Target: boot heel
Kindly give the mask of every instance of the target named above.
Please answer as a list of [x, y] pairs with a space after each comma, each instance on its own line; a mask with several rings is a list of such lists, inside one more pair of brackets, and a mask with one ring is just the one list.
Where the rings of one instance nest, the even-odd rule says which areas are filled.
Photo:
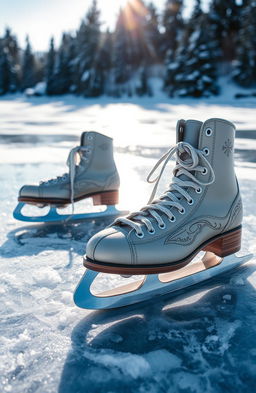
[[114, 205], [118, 204], [119, 200], [119, 191], [117, 190], [115, 191], [108, 191], [97, 194], [92, 196], [93, 200], [93, 205], [97, 206], [98, 205]]
[[223, 257], [227, 256], [236, 252], [240, 250], [241, 246], [241, 236], [242, 232], [241, 228], [238, 229], [233, 231], [215, 240], [211, 243], [206, 246], [203, 250], [212, 252], [218, 256]]

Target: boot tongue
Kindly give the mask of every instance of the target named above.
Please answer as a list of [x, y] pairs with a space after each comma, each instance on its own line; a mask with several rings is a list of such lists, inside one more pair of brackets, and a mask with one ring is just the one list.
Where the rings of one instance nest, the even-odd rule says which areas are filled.
[[[199, 135], [201, 127], [203, 123], [201, 121], [193, 120], [188, 120], [186, 121], [182, 119], [177, 122], [176, 131], [176, 139], [177, 143], [180, 142], [186, 142], [193, 146], [193, 147], [198, 148]], [[183, 152], [180, 156], [181, 159], [185, 161], [186, 159], [190, 159], [190, 157], [187, 152]], [[191, 180], [185, 175], [183, 174], [179, 176], [180, 179], [185, 181], [187, 180]]]
[[186, 120], [188, 121], [183, 120], [179, 120], [177, 123], [176, 130], [176, 139], [177, 143], [182, 141], [186, 142], [190, 144], [194, 147], [197, 148], [198, 146], [199, 134], [201, 127], [203, 123], [201, 121], [193, 120]]

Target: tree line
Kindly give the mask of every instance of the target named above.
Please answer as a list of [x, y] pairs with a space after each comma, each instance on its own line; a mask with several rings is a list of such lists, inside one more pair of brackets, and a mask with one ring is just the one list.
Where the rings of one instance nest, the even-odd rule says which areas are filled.
[[99, 11], [96, 0], [93, 1], [78, 29], [74, 34], [64, 33], [58, 49], [52, 39], [47, 53], [33, 52], [28, 36], [25, 49], [21, 49], [14, 34], [8, 28], [0, 39], [0, 94], [22, 91], [33, 87], [39, 82], [45, 81], [45, 93], [49, 95], [58, 95], [70, 93], [87, 97], [97, 97], [104, 94], [116, 97], [139, 95], [153, 95], [152, 76], [162, 77], [163, 90], [171, 97], [196, 97], [216, 95], [220, 92], [218, 77], [226, 73], [231, 76], [236, 83], [244, 87], [256, 87], [256, 0], [243, 0], [238, 3], [234, 0], [210, 0], [208, 12], [203, 12], [200, 0], [195, 0], [193, 10], [188, 20], [183, 17], [183, 0], [167, 0], [161, 16], [153, 3], [146, 4], [144, 0], [132, 0], [120, 9], [114, 31], [102, 31]]

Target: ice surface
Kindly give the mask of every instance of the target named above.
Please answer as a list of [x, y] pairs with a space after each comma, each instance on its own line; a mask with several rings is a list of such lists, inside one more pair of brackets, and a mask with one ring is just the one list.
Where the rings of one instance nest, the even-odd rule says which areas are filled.
[[[25, 225], [12, 219], [12, 213], [20, 186], [59, 175], [66, 171], [65, 162], [70, 148], [77, 144], [81, 130], [94, 129], [114, 136], [117, 162], [122, 181], [121, 206], [134, 210], [147, 203], [151, 187], [144, 180], [158, 157], [168, 149], [175, 139], [175, 121], [180, 118], [194, 118], [202, 120], [211, 117], [223, 117], [235, 122], [239, 130], [255, 130], [255, 98], [233, 100], [234, 87], [223, 83], [225, 94], [220, 97], [203, 100], [182, 99], [168, 100], [163, 97], [112, 102], [107, 97], [100, 100], [86, 100], [69, 96], [51, 99], [43, 97], [27, 99], [21, 96], [1, 97], [0, 102], [0, 150], [1, 158], [0, 177], [1, 183], [0, 206], [1, 223], [0, 230], [0, 283], [1, 308], [0, 345], [0, 392], [31, 393], [127, 393], [169, 393], [176, 392], [189, 393], [238, 391], [243, 393], [254, 390], [256, 383], [256, 286], [255, 259], [244, 268], [184, 293], [175, 298], [165, 297], [147, 304], [109, 312], [91, 312], [74, 307], [71, 294], [84, 271], [81, 260], [88, 238], [107, 225], [110, 221], [55, 225]], [[236, 142], [236, 168], [244, 201], [243, 253], [255, 252], [256, 148], [255, 132], [239, 132]], [[96, 285], [99, 290], [106, 288], [110, 281], [105, 275]], [[166, 170], [160, 191], [168, 184], [170, 170]], [[92, 209], [88, 201], [80, 203], [78, 209]], [[121, 280], [116, 276], [115, 285]]]

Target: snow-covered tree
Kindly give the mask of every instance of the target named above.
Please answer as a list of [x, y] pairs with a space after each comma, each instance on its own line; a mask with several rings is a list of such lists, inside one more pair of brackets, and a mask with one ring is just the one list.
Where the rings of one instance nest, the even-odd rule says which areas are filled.
[[239, 29], [241, 17], [241, 10], [242, 6], [237, 4], [239, 3], [235, 0], [211, 0], [208, 16], [208, 28], [210, 33], [211, 39], [211, 44], [212, 48], [215, 52], [216, 56], [221, 60], [226, 59], [224, 60], [230, 61], [234, 58], [236, 53], [237, 33]]
[[100, 43], [99, 48], [96, 55], [94, 69], [94, 95], [97, 96], [107, 93], [110, 87], [111, 81], [112, 54], [112, 34], [108, 31], [102, 34]]
[[127, 2], [120, 10], [114, 32], [101, 32], [100, 15], [96, 0], [93, 1], [75, 36], [64, 33], [59, 48], [55, 48], [53, 39], [47, 54], [33, 54], [28, 40], [24, 51], [20, 50], [16, 38], [8, 28], [0, 40], [0, 94], [33, 86], [44, 77], [49, 95], [73, 92], [88, 97], [94, 97], [104, 94], [119, 96], [152, 94], [148, 77], [163, 69], [154, 65], [164, 63], [166, 67], [164, 86], [169, 95], [182, 95], [198, 96], [216, 94], [218, 90], [216, 83], [216, 70], [218, 65], [218, 73], [231, 71], [231, 66], [235, 65], [234, 79], [243, 86], [256, 85], [256, 38], [256, 23], [255, 0], [209, 0], [209, 12], [205, 14], [201, 7], [202, 0], [194, 0], [194, 8], [188, 20], [182, 20], [183, 0], [166, 0], [162, 16], [158, 14], [156, 6], [146, 0], [135, 0]]
[[211, 0], [209, 11], [210, 20], [215, 21], [216, 25], [216, 34], [219, 39], [232, 31], [237, 29], [239, 25], [240, 7], [236, 0], [224, 0], [226, 1], [218, 0]]
[[77, 60], [76, 58], [78, 76], [76, 89], [77, 93], [81, 94], [88, 97], [97, 95], [98, 87], [97, 77], [95, 74], [95, 60], [99, 49], [100, 39], [100, 12], [97, 6], [96, 0], [93, 0], [92, 6], [89, 9], [84, 20], [83, 20], [77, 33]]
[[202, 17], [203, 13], [201, 6], [201, 0], [195, 0], [194, 7], [192, 10], [190, 17], [184, 27], [182, 39], [180, 41], [179, 46], [180, 48], [182, 44], [184, 48], [185, 47], [189, 44], [188, 43], [189, 38], [194, 31], [195, 29], [195, 27], [200, 19]]
[[151, 62], [160, 62], [161, 58], [161, 50], [160, 52], [161, 44], [161, 36], [159, 28], [159, 18], [156, 7], [153, 3], [150, 3], [147, 8], [146, 23], [145, 30], [145, 34], [147, 45], [149, 49], [150, 57]]
[[196, 21], [202, 14], [201, 1], [202, 0], [195, 0], [194, 9], [193, 7], [192, 13], [190, 18], [190, 22]]
[[[56, 55], [55, 63], [53, 73], [53, 81], [52, 86], [53, 94], [65, 94], [70, 92], [73, 81], [73, 62], [75, 54], [74, 49], [74, 41], [72, 37], [68, 34], [64, 32], [62, 39], [60, 47]], [[52, 58], [54, 53], [53, 52], [51, 56]]]
[[37, 80], [36, 75], [37, 72], [36, 67], [36, 63], [34, 55], [32, 51], [29, 39], [27, 35], [26, 42], [26, 47], [23, 55], [22, 70], [22, 90], [24, 90], [27, 88], [32, 87], [36, 84]]
[[132, 95], [137, 89], [135, 80], [139, 78], [141, 83], [142, 74], [145, 78], [149, 71], [145, 69], [146, 65], [149, 66], [159, 61], [159, 42], [160, 34], [158, 28], [158, 19], [156, 11], [152, 3], [148, 8], [142, 0], [135, 0], [132, 2], [128, 2], [124, 8], [120, 10], [113, 39], [113, 71], [115, 87], [114, 94], [118, 96], [125, 94]]
[[20, 52], [16, 38], [11, 32], [10, 28], [6, 28], [3, 38], [0, 38], [0, 95], [9, 92], [14, 92], [18, 90], [20, 85]]
[[0, 44], [0, 95], [4, 94], [10, 91], [11, 77], [11, 66], [10, 57], [8, 51], [1, 41]]
[[3, 44], [7, 53], [8, 53], [8, 60], [10, 64], [10, 83], [9, 90], [13, 92], [18, 90], [20, 86], [20, 51], [16, 37], [14, 36], [9, 28], [7, 28], [5, 32], [5, 34], [3, 38]]
[[182, 36], [182, 32], [184, 24], [183, 18], [182, 16], [183, 0], [167, 0], [165, 6], [163, 17], [163, 26], [165, 31], [163, 37], [163, 42], [161, 48], [162, 53], [164, 58], [167, 55], [169, 62], [175, 58], [175, 52], [179, 45]]
[[57, 94], [65, 94], [69, 92], [70, 87], [72, 83], [71, 69], [70, 65], [69, 52], [70, 39], [71, 41], [72, 39], [69, 35], [64, 33], [62, 36], [62, 39], [60, 47], [58, 51], [56, 62], [54, 77], [54, 78], [56, 82], [56, 86]]
[[113, 72], [115, 88], [115, 95], [122, 95], [122, 87], [130, 78], [132, 69], [131, 65], [132, 61], [131, 56], [131, 49], [127, 33], [125, 19], [124, 11], [121, 9], [118, 16], [116, 27], [114, 35], [113, 52]]
[[151, 63], [156, 60], [156, 52], [154, 45], [153, 40], [157, 40], [157, 17], [156, 10], [154, 10], [153, 6], [147, 7], [143, 0], [133, 0], [132, 2], [128, 2], [124, 9], [125, 20], [126, 28], [126, 33], [128, 37], [130, 43], [131, 57], [131, 62], [134, 67], [138, 67], [142, 65], [146, 62]]
[[48, 95], [56, 94], [55, 93], [55, 81], [54, 77], [55, 67], [55, 59], [56, 55], [54, 45], [54, 38], [51, 38], [50, 42], [50, 46], [49, 50], [47, 54], [46, 69], [46, 91]]
[[153, 94], [152, 89], [149, 83], [148, 67], [145, 66], [141, 68], [139, 75], [139, 82], [136, 88], [136, 91], [137, 95], [142, 96], [152, 96]]
[[256, 0], [248, 0], [246, 5], [243, 11], [242, 17], [242, 25], [239, 36], [238, 55], [238, 59], [233, 76], [234, 76], [234, 80], [244, 87], [250, 87], [256, 85]]
[[219, 89], [216, 80], [216, 68], [215, 59], [210, 44], [210, 39], [207, 27], [208, 20], [205, 15], [198, 16], [198, 18], [193, 31], [189, 36], [184, 39], [183, 43], [179, 48], [175, 61], [167, 65], [167, 69], [165, 81], [165, 89], [170, 96], [176, 95], [181, 96], [186, 96], [199, 97], [204, 96], [206, 97], [214, 94], [218, 94]]

